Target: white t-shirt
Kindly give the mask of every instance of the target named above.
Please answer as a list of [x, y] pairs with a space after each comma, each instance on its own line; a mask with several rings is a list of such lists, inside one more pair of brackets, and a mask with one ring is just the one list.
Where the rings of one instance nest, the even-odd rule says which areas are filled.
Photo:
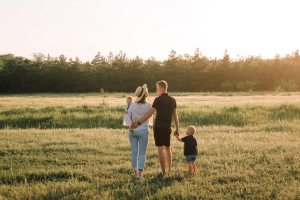
[[[141, 118], [147, 113], [152, 106], [150, 103], [146, 103], [142, 104], [143, 103], [139, 103], [133, 102], [135, 103], [132, 103], [128, 110], [128, 113], [126, 119], [124, 120], [126, 125], [129, 126], [134, 122], [138, 121]], [[153, 124], [153, 118], [152, 116], [149, 118], [142, 124], [133, 130], [141, 130], [148, 129], [149, 124], [151, 127]]]

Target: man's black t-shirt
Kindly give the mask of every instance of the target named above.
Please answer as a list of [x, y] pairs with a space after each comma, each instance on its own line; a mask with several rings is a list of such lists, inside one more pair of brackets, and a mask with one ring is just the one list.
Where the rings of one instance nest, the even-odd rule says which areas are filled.
[[167, 94], [168, 93], [163, 93], [163, 94], [156, 98], [155, 99], [153, 103], [152, 107], [156, 109], [156, 117], [154, 125], [154, 128], [159, 128], [170, 129], [171, 127], [172, 117], [174, 109], [177, 107], [175, 99]]
[[191, 155], [197, 155], [198, 151], [197, 153], [197, 140], [191, 135], [189, 135], [180, 139], [182, 140], [180, 141], [184, 142], [184, 156]]

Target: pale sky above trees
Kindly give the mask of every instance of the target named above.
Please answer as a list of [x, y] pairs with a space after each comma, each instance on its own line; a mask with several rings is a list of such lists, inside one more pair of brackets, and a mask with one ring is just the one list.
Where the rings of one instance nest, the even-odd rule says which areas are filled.
[[300, 14], [299, 10], [300, 1], [296, 0], [169, 0], [72, 0], [0, 0], [0, 54], [12, 53], [20, 56], [31, 57], [35, 53], [49, 54], [55, 56], [63, 54], [69, 57], [77, 56], [83, 60], [91, 60], [99, 52], [106, 56], [111, 51], [117, 54], [121, 49], [130, 57], [140, 56], [145, 59], [152, 56], [158, 59], [166, 59], [172, 49], [181, 54], [187, 53], [192, 55], [197, 47], [206, 57], [222, 57], [226, 48], [230, 56], [234, 58], [239, 56], [246, 57], [250, 55], [266, 57], [273, 57], [277, 54], [284, 56], [300, 48], [300, 28], [299, 24]]

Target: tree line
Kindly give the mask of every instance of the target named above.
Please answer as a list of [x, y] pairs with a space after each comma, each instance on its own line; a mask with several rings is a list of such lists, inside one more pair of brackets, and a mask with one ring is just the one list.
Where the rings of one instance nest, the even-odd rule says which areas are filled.
[[226, 50], [222, 59], [209, 58], [202, 55], [198, 48], [193, 55], [186, 54], [182, 55], [178, 54], [174, 51], [171, 51], [167, 59], [162, 61], [153, 58], [143, 59], [139, 57], [129, 58], [122, 51], [115, 55], [111, 52], [108, 56], [104, 56], [99, 53], [95, 56], [93, 60], [88, 62], [83, 62], [78, 58], [68, 58], [63, 55], [56, 57], [51, 57], [50, 55], [36, 54], [30, 59], [10, 54], [0, 55], [0, 93], [66, 92], [97, 92], [101, 91], [114, 92], [132, 92], [139, 85], [146, 83], [150, 86], [150, 90], [154, 91], [155, 83], [159, 80], [163, 79], [168, 82], [172, 91], [185, 92], [228, 91], [295, 91], [299, 89], [300, 83], [300, 58], [298, 50], [284, 57], [276, 56], [271, 59], [264, 59], [260, 57], [249, 56], [245, 58], [231, 59]]

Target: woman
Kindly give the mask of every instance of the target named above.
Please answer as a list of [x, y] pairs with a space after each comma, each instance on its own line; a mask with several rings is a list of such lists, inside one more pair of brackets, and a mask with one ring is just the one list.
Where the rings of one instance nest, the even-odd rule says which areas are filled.
[[[131, 148], [131, 157], [132, 167], [134, 171], [136, 178], [143, 178], [143, 173], [145, 164], [146, 156], [147, 144], [148, 146], [149, 125], [152, 125], [153, 123], [152, 117], [151, 117], [142, 124], [136, 128], [129, 130], [129, 137]], [[128, 124], [129, 128], [133, 122], [136, 121], [145, 115], [146, 112], [151, 108], [151, 104], [146, 101], [148, 94], [148, 89], [145, 83], [142, 87], [140, 86], [136, 89], [135, 93], [136, 97], [136, 102], [132, 103], [128, 110]]]

